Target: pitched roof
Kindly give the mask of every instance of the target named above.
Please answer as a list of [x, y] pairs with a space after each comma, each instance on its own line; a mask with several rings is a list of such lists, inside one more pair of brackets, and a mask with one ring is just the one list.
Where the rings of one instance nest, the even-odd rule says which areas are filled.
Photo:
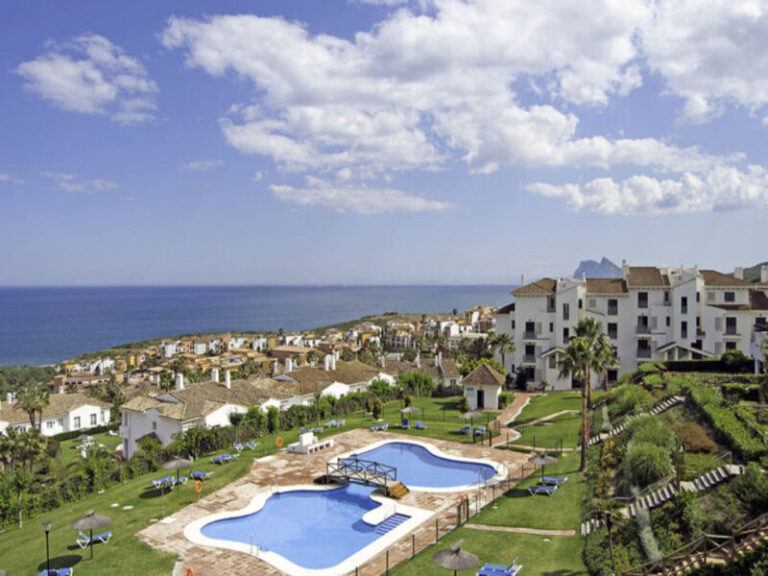
[[511, 291], [511, 294], [515, 296], [538, 295], [546, 295], [555, 293], [557, 282], [553, 279], [545, 277], [535, 282], [530, 283]]
[[468, 375], [464, 378], [462, 384], [464, 387], [469, 386], [503, 386], [505, 380], [504, 376], [497, 372], [486, 363], [481, 363]]
[[666, 287], [670, 285], [668, 277], [663, 274], [659, 268], [655, 267], [630, 267], [628, 274], [627, 282], [627, 286], [657, 287]]
[[587, 278], [586, 280], [587, 294], [618, 294], [627, 292], [627, 286], [625, 281], [620, 278]]
[[426, 360], [422, 361], [420, 366], [416, 366], [415, 362], [407, 362], [392, 360], [387, 360], [385, 366], [382, 371], [388, 374], [395, 375], [405, 372], [420, 372], [425, 374], [434, 380], [445, 378], [458, 378], [460, 375], [457, 364], [453, 359], [447, 358], [441, 359], [441, 368], [437, 368], [432, 360]]
[[736, 277], [713, 270], [701, 270], [702, 277], [706, 286], [725, 287], [753, 287], [754, 284], [745, 280], [736, 278]]
[[509, 304], [498, 309], [495, 313], [498, 314], [507, 314], [510, 312], [515, 310], [515, 304], [514, 302]]
[[764, 311], [768, 310], [768, 296], [765, 292], [758, 290], [750, 290], [750, 308], [753, 310], [759, 310]]
[[[110, 405], [97, 399], [86, 396], [78, 393], [73, 394], [53, 394], [49, 396], [49, 404], [42, 410], [42, 419], [44, 420], [66, 415], [73, 410], [82, 406], [89, 405], [104, 408]], [[19, 405], [15, 403], [10, 405], [3, 401], [0, 405], [0, 420], [12, 424], [29, 422], [29, 417], [27, 413], [19, 408]]]
[[308, 394], [313, 392], [317, 389], [323, 390], [335, 382], [347, 384], [354, 384], [369, 381], [378, 374], [378, 370], [356, 360], [350, 362], [336, 361], [336, 370], [325, 371], [323, 368], [306, 366], [284, 375], [295, 381], [295, 389], [297, 394]]

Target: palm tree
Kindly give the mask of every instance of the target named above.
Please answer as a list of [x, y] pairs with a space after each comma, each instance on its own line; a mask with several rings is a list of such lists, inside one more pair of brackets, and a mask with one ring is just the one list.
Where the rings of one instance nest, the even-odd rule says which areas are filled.
[[[28, 414], [32, 428], [37, 427], [40, 432], [42, 423], [42, 411], [49, 403], [49, 392], [47, 386], [41, 384], [36, 386], [30, 385], [23, 388], [19, 395], [18, 402], [19, 408]], [[39, 421], [35, 418], [40, 415]]]
[[560, 379], [575, 379], [581, 383], [582, 412], [581, 453], [580, 471], [584, 471], [586, 466], [586, 451], [588, 439], [587, 418], [587, 384], [591, 375], [591, 370], [593, 359], [593, 352], [586, 337], [575, 337], [568, 345], [558, 363]]
[[626, 518], [622, 512], [623, 507], [620, 502], [611, 498], [595, 499], [595, 513], [606, 523], [609, 542], [609, 550], [611, 562], [611, 567], [614, 568], [614, 557], [613, 534], [616, 527]]
[[[610, 345], [605, 335], [601, 333], [595, 343], [595, 358], [594, 367], [597, 372], [603, 376], [603, 390], [607, 392], [607, 375], [608, 369], [618, 366], [618, 361], [615, 348]], [[589, 397], [588, 402], [592, 399]]]
[[[591, 317], [587, 317], [579, 322], [575, 329], [576, 336], [585, 338], [592, 355], [590, 370], [596, 368], [597, 348], [597, 343], [601, 334], [601, 324]], [[591, 372], [586, 381], [586, 396], [587, 406], [591, 408]]]
[[514, 341], [508, 333], [498, 333], [492, 340], [491, 344], [500, 354], [502, 362], [502, 367], [506, 370], [507, 368], [505, 358], [507, 353], [514, 353], [516, 347]]
[[30, 474], [34, 473], [34, 464], [45, 452], [47, 445], [47, 440], [37, 429], [31, 429], [19, 435], [19, 455], [23, 461], [27, 462]]

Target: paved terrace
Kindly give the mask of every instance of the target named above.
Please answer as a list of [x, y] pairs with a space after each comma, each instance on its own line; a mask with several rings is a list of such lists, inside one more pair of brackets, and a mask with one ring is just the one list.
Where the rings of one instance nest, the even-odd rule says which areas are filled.
[[[253, 556], [228, 550], [199, 546], [188, 541], [183, 534], [184, 527], [193, 520], [224, 510], [236, 511], [246, 506], [257, 493], [275, 483], [282, 486], [312, 483], [315, 478], [325, 474], [327, 462], [346, 452], [362, 448], [374, 442], [387, 439], [402, 440], [401, 435], [357, 429], [334, 436], [335, 443], [332, 448], [307, 456], [284, 451], [264, 461], [257, 461], [247, 475], [191, 505], [137, 533], [138, 537], [152, 546], [178, 555], [182, 574], [191, 569], [196, 576], [209, 576], [255, 574], [274, 576], [285, 576], [282, 572]], [[412, 492], [400, 501], [406, 504], [435, 512], [435, 516], [389, 547], [389, 568], [393, 567], [411, 556], [413, 545], [417, 552], [435, 541], [436, 522], [440, 537], [456, 527], [458, 494], [429, 494]], [[510, 478], [500, 486], [469, 491], [473, 516], [478, 502], [482, 507], [503, 491], [511, 488], [523, 477], [533, 472], [535, 467], [527, 463], [527, 455], [507, 450], [499, 450], [485, 446], [454, 443], [424, 436], [424, 439], [446, 454], [470, 458], [487, 458], [506, 464]], [[359, 567], [359, 576], [378, 576], [386, 572], [386, 554], [382, 553]]]

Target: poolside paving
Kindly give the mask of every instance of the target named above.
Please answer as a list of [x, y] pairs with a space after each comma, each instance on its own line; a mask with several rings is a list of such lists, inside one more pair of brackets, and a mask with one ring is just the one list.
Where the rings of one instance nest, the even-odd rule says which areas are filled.
[[[183, 528], [192, 521], [217, 512], [238, 510], [244, 507], [260, 492], [274, 485], [285, 486], [311, 483], [326, 472], [326, 463], [351, 450], [358, 450], [374, 442], [384, 440], [403, 440], [401, 435], [357, 429], [334, 436], [334, 447], [309, 455], [292, 454], [284, 451], [274, 456], [256, 461], [247, 475], [172, 515], [174, 521], [168, 524], [157, 522], [137, 533], [138, 537], [152, 546], [178, 555], [182, 575], [190, 568], [196, 576], [208, 576], [252, 574], [279, 576], [285, 574], [253, 555], [193, 544], [183, 536]], [[405, 504], [432, 511], [435, 516], [387, 548], [390, 569], [411, 556], [414, 549], [418, 551], [456, 527], [458, 497], [456, 493], [434, 493], [412, 492], [401, 500]], [[509, 472], [508, 480], [500, 486], [490, 486], [468, 491], [473, 515], [486, 504], [534, 471], [534, 467], [527, 463], [527, 455], [509, 450], [500, 450], [477, 444], [463, 444], [427, 437], [422, 438], [448, 455], [479, 459], [490, 459], [505, 464]], [[382, 552], [359, 567], [357, 574], [361, 576], [377, 576], [387, 571], [387, 554]]]

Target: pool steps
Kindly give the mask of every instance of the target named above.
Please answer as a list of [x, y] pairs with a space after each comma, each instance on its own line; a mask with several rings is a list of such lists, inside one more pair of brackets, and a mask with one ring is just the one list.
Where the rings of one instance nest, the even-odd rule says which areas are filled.
[[387, 494], [390, 498], [399, 499], [403, 498], [410, 492], [408, 488], [401, 482], [398, 481], [393, 484], [389, 486], [387, 490]]
[[376, 526], [375, 531], [378, 534], [382, 535], [387, 533], [406, 521], [411, 517], [406, 515], [395, 513], [384, 521]]

